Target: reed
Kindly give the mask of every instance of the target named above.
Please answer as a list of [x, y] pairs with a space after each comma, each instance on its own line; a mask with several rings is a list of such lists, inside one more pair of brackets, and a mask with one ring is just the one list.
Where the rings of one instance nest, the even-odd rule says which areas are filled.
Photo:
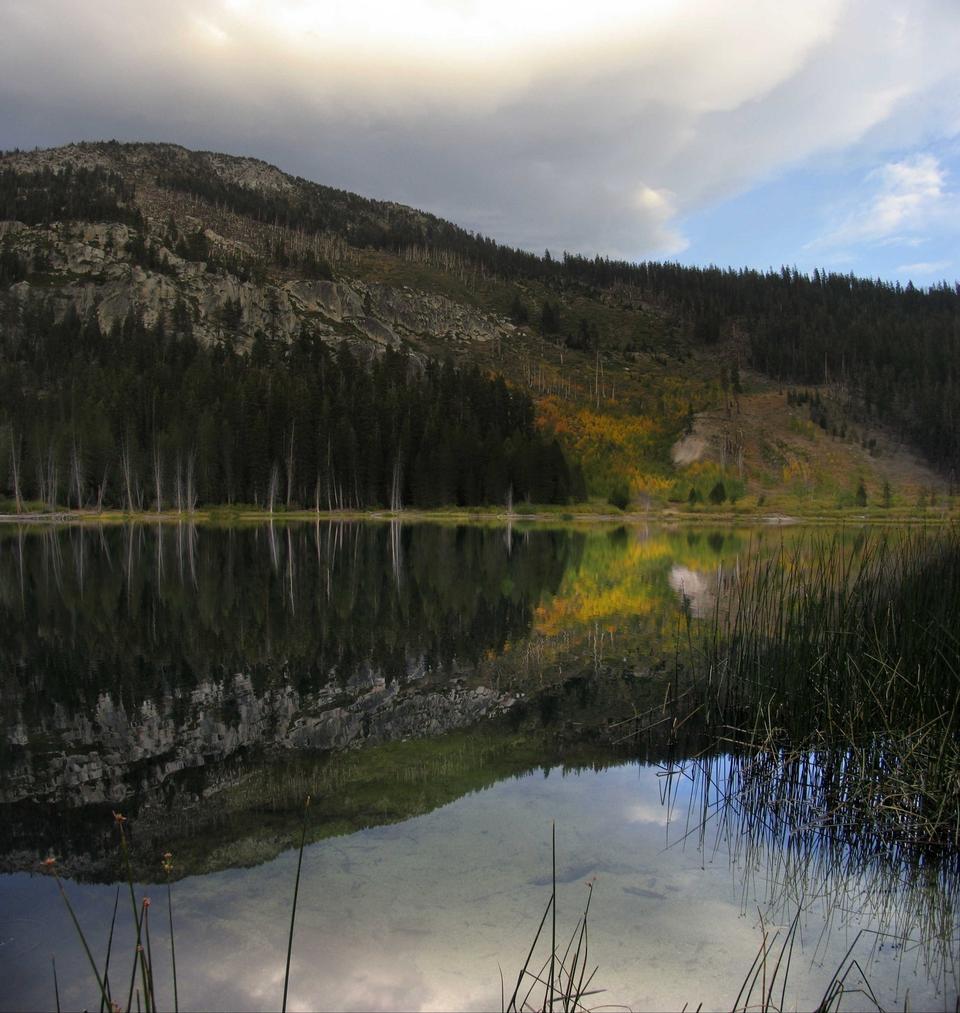
[[307, 795], [304, 803], [300, 843], [298, 853], [297, 871], [295, 881], [293, 899], [291, 907], [291, 915], [286, 958], [282, 1011], [286, 1013], [287, 998], [294, 930], [301, 874], [303, 853], [305, 844], [307, 828], [307, 815], [310, 803], [310, 796]]
[[168, 904], [168, 920], [171, 956], [172, 980], [175, 1013], [179, 1013], [179, 1004], [176, 962], [175, 939], [172, 908], [172, 892], [170, 878], [173, 871], [173, 856], [171, 852], [166, 852], [163, 857], [162, 867], [166, 878], [166, 888]]
[[[677, 697], [672, 716], [676, 727], [693, 718], [702, 726], [703, 753], [664, 767], [668, 784], [674, 776], [692, 781], [685, 838], [694, 834], [705, 849], [711, 829], [741, 869], [757, 869], [762, 852], [767, 906], [789, 921], [789, 910], [823, 897], [828, 921], [844, 909], [871, 910], [884, 930], [872, 933], [874, 947], [918, 942], [929, 972], [950, 981], [957, 972], [954, 899], [960, 892], [960, 766], [960, 647], [956, 614], [960, 597], [960, 531], [814, 538], [741, 567], [736, 575], [719, 574], [717, 604], [713, 619], [677, 638], [688, 693]], [[765, 953], [747, 979], [738, 1008], [776, 1008], [776, 998], [763, 983]], [[824, 994], [820, 1009], [835, 1009], [859, 972], [855, 961], [837, 971]], [[875, 1004], [868, 987], [855, 1001]]]
[[[138, 907], [124, 825], [127, 820], [120, 813], [114, 813], [114, 822], [118, 832], [123, 863], [126, 873], [126, 884], [130, 894], [135, 932], [131, 971], [125, 1006], [121, 1006], [113, 996], [110, 983], [110, 971], [121, 888], [117, 887], [110, 924], [103, 969], [99, 969], [88, 941], [56, 868], [55, 858], [48, 858], [42, 864], [42, 870], [54, 878], [97, 984], [101, 1013], [133, 1009], [135, 1000], [138, 1011], [141, 1007], [148, 1013], [156, 1013], [159, 1007], [157, 1002], [149, 921], [150, 897], [143, 896]], [[173, 940], [172, 899], [170, 892], [169, 875], [172, 870], [172, 857], [169, 853], [164, 856], [163, 867], [168, 877], [168, 911], [173, 962], [173, 986], [175, 1001], [175, 1010], [179, 1010]], [[59, 987], [54, 961], [54, 982], [56, 1004], [60, 1008]]]
[[960, 644], [955, 631], [960, 589], [960, 536], [956, 530], [935, 534], [867, 535], [850, 545], [838, 538], [798, 546], [771, 559], [758, 559], [733, 583], [724, 605], [689, 651], [690, 665], [697, 674], [697, 704], [716, 743], [737, 758], [741, 794], [757, 792], [781, 814], [794, 814], [792, 830], [813, 828], [855, 847], [880, 847], [895, 861], [922, 862], [934, 854], [948, 857], [960, 851], [960, 745], [956, 721], [960, 707]]
[[[599, 994], [604, 990], [590, 988], [599, 966], [587, 973], [589, 962], [589, 942], [588, 923], [593, 887], [592, 883], [587, 884], [587, 898], [583, 913], [578, 920], [562, 953], [558, 949], [556, 931], [557, 898], [556, 881], [556, 828], [554, 823], [551, 833], [551, 894], [509, 1000], [505, 1003], [501, 994], [501, 1009], [507, 1013], [553, 1013], [558, 1010], [567, 1013], [590, 1010], [583, 1000]], [[551, 917], [550, 947], [549, 954], [537, 963], [533, 961], [548, 918]], [[606, 1005], [605, 1009], [627, 1008]]]

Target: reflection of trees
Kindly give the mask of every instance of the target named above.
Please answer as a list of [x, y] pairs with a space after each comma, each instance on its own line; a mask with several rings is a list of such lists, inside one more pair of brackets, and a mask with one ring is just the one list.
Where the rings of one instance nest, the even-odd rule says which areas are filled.
[[[189, 525], [88, 530], [81, 528], [35, 534], [12, 533], [0, 543], [0, 672], [7, 700], [16, 700], [27, 725], [55, 707], [89, 708], [106, 691], [129, 707], [242, 671], [261, 689], [280, 680], [304, 692], [335, 679], [345, 684], [359, 668], [381, 672], [386, 679], [402, 678], [414, 663], [431, 672], [465, 666], [527, 633], [535, 605], [555, 590], [578, 540], [566, 534], [539, 532], [519, 540], [510, 556], [497, 530], [407, 526], [397, 531], [384, 526], [342, 524], [200, 531]], [[395, 580], [398, 553], [404, 558], [404, 580]]]

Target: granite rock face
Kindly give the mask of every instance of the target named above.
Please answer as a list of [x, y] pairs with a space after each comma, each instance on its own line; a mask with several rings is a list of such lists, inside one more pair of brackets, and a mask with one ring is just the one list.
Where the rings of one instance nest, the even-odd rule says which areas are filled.
[[[200, 342], [211, 343], [228, 336], [238, 347], [250, 347], [258, 334], [286, 343], [305, 330], [334, 343], [347, 341], [369, 355], [408, 339], [427, 338], [449, 344], [451, 352], [465, 344], [494, 341], [514, 331], [509, 322], [439, 295], [405, 286], [363, 281], [354, 269], [359, 253], [334, 234], [309, 234], [244, 216], [163, 185], [169, 175], [204, 173], [226, 185], [295, 202], [318, 188], [255, 159], [186, 150], [174, 145], [80, 144], [42, 151], [5, 155], [2, 168], [27, 173], [39, 170], [100, 169], [118, 175], [131, 189], [130, 208], [141, 215], [142, 230], [120, 222], [54, 221], [32, 226], [16, 220], [0, 221], [0, 241], [24, 263], [27, 276], [8, 288], [15, 305], [44, 304], [59, 318], [73, 310], [84, 320], [94, 313], [104, 333], [135, 313], [150, 327], [163, 318], [165, 326], [181, 328], [186, 320]], [[286, 269], [275, 255], [279, 245], [296, 257], [308, 249], [334, 265], [337, 281], [313, 280], [293, 265]], [[367, 221], [383, 225], [397, 215], [415, 221], [423, 213], [385, 202], [367, 201], [361, 210]], [[174, 237], [202, 233], [208, 253], [206, 260], [187, 260], [176, 252]], [[149, 255], [149, 263], [133, 249], [141, 239]], [[322, 188], [334, 201], [339, 192]]]

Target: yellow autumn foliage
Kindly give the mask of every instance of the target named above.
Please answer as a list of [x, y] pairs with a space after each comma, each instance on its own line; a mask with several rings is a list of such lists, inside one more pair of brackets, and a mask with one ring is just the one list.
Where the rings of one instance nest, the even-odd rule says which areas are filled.
[[600, 412], [588, 406], [571, 406], [569, 402], [554, 396], [544, 396], [537, 401], [537, 424], [541, 430], [557, 437], [569, 453], [582, 463], [593, 491], [605, 491], [610, 482], [618, 478], [627, 480], [633, 492], [661, 493], [669, 487], [670, 481], [650, 467], [668, 435], [660, 420], [646, 415], [624, 413]]

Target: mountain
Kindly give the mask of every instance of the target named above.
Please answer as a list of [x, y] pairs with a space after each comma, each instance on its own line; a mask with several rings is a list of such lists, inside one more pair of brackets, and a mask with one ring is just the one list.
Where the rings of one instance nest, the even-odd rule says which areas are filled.
[[290, 176], [261, 161], [158, 144], [105, 142], [2, 155], [0, 165], [0, 496], [64, 505], [177, 506], [226, 502], [341, 507], [502, 503], [509, 497], [566, 504], [589, 494], [622, 505], [810, 510], [935, 507], [950, 495], [960, 457], [960, 294], [945, 285], [925, 292], [839, 275], [701, 269], [515, 251], [422, 211], [341, 191]]

